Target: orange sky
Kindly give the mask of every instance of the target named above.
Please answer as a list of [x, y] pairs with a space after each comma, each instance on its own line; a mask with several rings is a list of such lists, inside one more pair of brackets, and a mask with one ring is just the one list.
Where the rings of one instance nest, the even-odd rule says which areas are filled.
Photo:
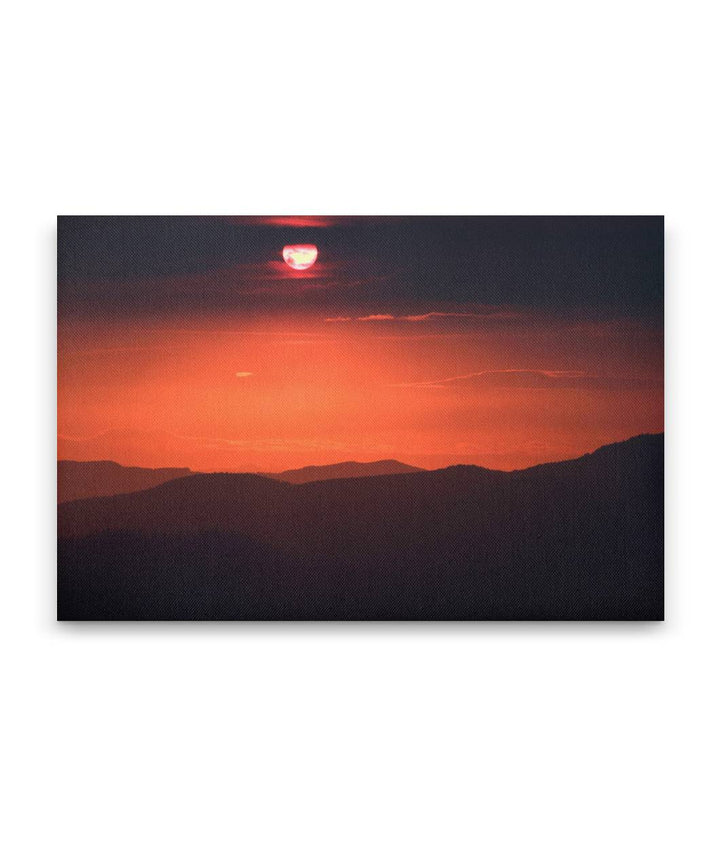
[[272, 471], [312, 464], [392, 458], [427, 468], [467, 462], [504, 470], [576, 456], [608, 442], [663, 429], [662, 338], [658, 325], [637, 320], [582, 322], [529, 310], [485, 315], [482, 311], [442, 313], [437, 307], [396, 318], [354, 319], [394, 314], [379, 306], [379, 310], [333, 317], [322, 311], [248, 318], [198, 316], [186, 328], [169, 321], [94, 323], [73, 318], [59, 323], [58, 457], [81, 460], [112, 459], [122, 464], [153, 467], [186, 466], [199, 470]]

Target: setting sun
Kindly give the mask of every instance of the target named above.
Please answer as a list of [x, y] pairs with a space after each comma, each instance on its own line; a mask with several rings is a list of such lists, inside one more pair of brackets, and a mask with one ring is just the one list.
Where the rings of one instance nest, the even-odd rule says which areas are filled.
[[311, 267], [317, 259], [318, 253], [317, 246], [308, 244], [306, 245], [288, 245], [283, 248], [283, 258], [287, 265], [296, 270], [305, 270]]

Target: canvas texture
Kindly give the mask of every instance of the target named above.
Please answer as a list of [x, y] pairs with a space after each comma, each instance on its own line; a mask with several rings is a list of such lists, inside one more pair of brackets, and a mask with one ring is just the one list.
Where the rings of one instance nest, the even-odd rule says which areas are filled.
[[663, 217], [280, 216], [64, 216], [58, 218], [58, 618], [64, 620], [395, 620], [661, 620], [663, 616]]

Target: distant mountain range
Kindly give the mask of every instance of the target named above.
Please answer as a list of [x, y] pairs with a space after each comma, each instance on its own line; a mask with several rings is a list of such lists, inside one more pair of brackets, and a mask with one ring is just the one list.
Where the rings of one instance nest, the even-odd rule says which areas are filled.
[[[109, 496], [138, 491], [157, 486], [168, 481], [193, 474], [190, 468], [171, 468], [153, 469], [138, 467], [126, 467], [112, 461], [83, 461], [61, 460], [58, 464], [58, 503], [83, 498]], [[382, 460], [377, 462], [361, 463], [351, 461], [323, 466], [312, 466], [275, 473], [261, 474], [269, 478], [296, 484], [330, 479], [394, 474], [408, 472], [420, 472], [421, 470], [394, 460]]]
[[324, 466], [309, 466], [297, 469], [286, 470], [279, 473], [269, 473], [263, 474], [270, 478], [295, 484], [334, 479], [398, 474], [423, 471], [419, 468], [415, 467], [390, 459], [366, 463], [350, 461]]
[[58, 503], [83, 498], [108, 496], [138, 491], [153, 487], [173, 479], [190, 475], [192, 470], [185, 468], [150, 469], [138, 467], [125, 467], [112, 461], [83, 461], [61, 460], [57, 465]]
[[58, 617], [82, 619], [660, 619], [663, 614], [663, 435], [646, 435], [602, 448], [579, 459], [512, 472], [493, 471], [472, 466], [295, 483], [249, 474], [194, 474], [138, 492], [63, 503], [58, 508]]

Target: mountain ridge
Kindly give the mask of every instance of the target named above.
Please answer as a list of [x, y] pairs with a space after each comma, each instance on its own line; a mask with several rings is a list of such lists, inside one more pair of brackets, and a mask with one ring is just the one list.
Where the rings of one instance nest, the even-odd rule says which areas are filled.
[[[58, 465], [75, 465], [84, 466], [107, 465], [117, 470], [155, 474], [176, 473], [170, 477], [140, 490], [149, 489], [171, 480], [193, 476], [255, 476], [273, 481], [299, 485], [324, 481], [330, 481], [425, 473], [456, 472], [478, 472], [508, 476], [539, 471], [547, 467], [556, 467], [576, 462], [601, 454], [611, 454], [610, 450], [647, 439], [664, 438], [664, 432], [639, 434], [621, 441], [605, 444], [577, 457], [541, 463], [527, 467], [510, 470], [495, 469], [473, 464], [452, 464], [446, 467], [427, 469], [405, 464], [395, 459], [385, 459], [369, 462], [346, 461], [327, 465], [314, 465], [276, 472], [194, 471], [189, 468], [148, 468], [123, 465], [111, 460], [86, 461], [58, 460]], [[391, 472], [365, 472], [353, 475], [336, 475], [338, 469], [350, 465], [368, 468], [388, 464], [402, 469]], [[283, 477], [297, 474], [303, 476], [312, 472], [323, 472], [322, 478], [306, 478], [292, 479]], [[109, 496], [114, 495], [109, 493], [75, 497], [59, 501], [59, 503], [98, 496]]]
[[59, 559], [59, 615], [64, 618], [347, 619], [659, 619], [663, 615], [663, 435], [650, 435], [611, 445], [576, 459], [508, 473], [464, 465], [440, 470], [290, 484], [254, 474], [195, 474], [132, 494], [72, 501], [58, 506]]

